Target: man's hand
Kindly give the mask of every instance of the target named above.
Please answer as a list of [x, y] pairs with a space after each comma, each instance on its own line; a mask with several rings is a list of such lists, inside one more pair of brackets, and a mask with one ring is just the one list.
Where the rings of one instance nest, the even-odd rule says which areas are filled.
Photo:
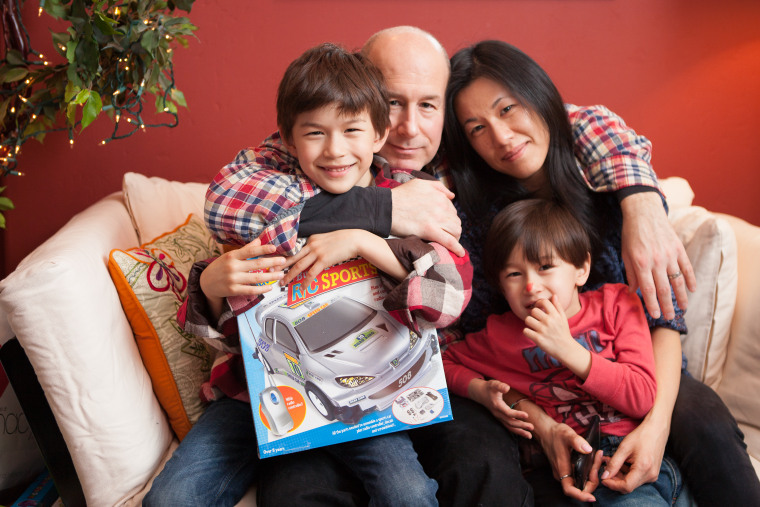
[[688, 304], [687, 288], [692, 292], [696, 290], [696, 279], [690, 262], [683, 246], [667, 218], [660, 196], [657, 192], [640, 192], [624, 198], [621, 202], [623, 217], [622, 240], [622, 254], [627, 273], [628, 283], [632, 290], [640, 288], [647, 309], [652, 317], [657, 318], [662, 314], [667, 320], [675, 317], [670, 290], [672, 284], [678, 305], [685, 310]]
[[464, 255], [465, 251], [458, 241], [461, 234], [461, 222], [451, 201], [455, 195], [440, 182], [418, 179], [414, 179], [390, 190], [392, 194], [392, 217], [391, 234], [400, 237], [415, 235], [425, 240], [439, 243], [460, 257]]
[[[644, 483], [654, 482], [658, 477], [668, 435], [668, 431], [664, 431], [652, 424], [645, 418], [640, 425], [625, 437], [615, 453], [606, 465], [606, 469], [602, 476], [602, 484], [611, 489], [623, 493], [628, 493]], [[622, 471], [629, 464], [627, 471]]]

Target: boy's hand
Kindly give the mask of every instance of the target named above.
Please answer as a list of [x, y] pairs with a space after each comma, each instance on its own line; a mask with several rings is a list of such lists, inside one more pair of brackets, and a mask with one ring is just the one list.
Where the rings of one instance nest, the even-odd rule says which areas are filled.
[[527, 422], [528, 414], [519, 410], [511, 409], [504, 399], [504, 395], [510, 390], [510, 386], [503, 382], [493, 379], [489, 380], [477, 379], [473, 379], [468, 386], [468, 394], [470, 398], [486, 407], [509, 431], [525, 438], [533, 438], [530, 432], [533, 428], [532, 424]]
[[286, 285], [302, 272], [305, 271], [310, 280], [315, 279], [325, 268], [358, 256], [360, 244], [363, 235], [371, 233], [357, 229], [344, 229], [310, 236], [305, 246], [295, 255], [287, 259], [286, 265], [291, 267], [286, 275], [281, 281], [281, 285]]
[[271, 245], [261, 245], [260, 240], [257, 239], [242, 247], [225, 253], [210, 263], [203, 271], [200, 278], [201, 289], [208, 298], [223, 298], [236, 295], [257, 295], [271, 290], [271, 285], [254, 285], [258, 283], [280, 280], [284, 275], [285, 258], [280, 256], [265, 257], [275, 252], [275, 247]]
[[525, 325], [524, 334], [544, 351], [553, 356], [559, 358], [568, 345], [574, 342], [570, 333], [568, 320], [558, 300], [557, 296], [553, 295], [551, 300], [539, 300], [531, 311], [529, 316], [525, 319]]
[[465, 251], [458, 241], [461, 234], [461, 222], [451, 201], [455, 195], [444, 186], [441, 182], [418, 179], [413, 179], [391, 190], [392, 196], [392, 218], [391, 233], [398, 237], [405, 237], [415, 235], [427, 241], [437, 242], [460, 257], [464, 256]]

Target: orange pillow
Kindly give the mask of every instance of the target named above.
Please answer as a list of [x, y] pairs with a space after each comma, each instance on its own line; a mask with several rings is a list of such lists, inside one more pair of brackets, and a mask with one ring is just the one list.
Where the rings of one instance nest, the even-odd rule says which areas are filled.
[[221, 254], [219, 248], [199, 218], [191, 213], [184, 224], [139, 247], [126, 250], [114, 250], [109, 254], [108, 268], [133, 331], [139, 351], [153, 384], [153, 389], [177, 436], [181, 441], [206, 407], [198, 396], [201, 384], [208, 380], [213, 356], [203, 340], [180, 329], [176, 320], [176, 313], [187, 292], [187, 277], [193, 262]]

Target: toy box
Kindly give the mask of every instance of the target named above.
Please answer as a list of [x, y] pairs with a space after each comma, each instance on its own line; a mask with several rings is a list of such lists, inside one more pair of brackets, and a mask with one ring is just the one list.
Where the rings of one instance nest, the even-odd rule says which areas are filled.
[[275, 285], [258, 304], [238, 317], [246, 374], [261, 458], [269, 457], [450, 420], [452, 417], [436, 332], [432, 329], [416, 332], [399, 323], [381, 306], [386, 293], [376, 268], [359, 257], [329, 268], [310, 281], [302, 273], [286, 287]]

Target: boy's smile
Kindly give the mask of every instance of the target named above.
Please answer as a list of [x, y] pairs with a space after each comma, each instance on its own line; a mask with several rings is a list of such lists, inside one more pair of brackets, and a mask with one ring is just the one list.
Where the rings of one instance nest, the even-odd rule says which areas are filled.
[[381, 148], [388, 132], [381, 135], [375, 132], [368, 112], [354, 113], [342, 113], [336, 105], [331, 104], [317, 109], [299, 114], [292, 130], [291, 141], [285, 143], [288, 149], [297, 159], [302, 170], [315, 184], [324, 190], [336, 194], [344, 193], [354, 186], [368, 186], [372, 180], [372, 175], [369, 170], [375, 153]]

